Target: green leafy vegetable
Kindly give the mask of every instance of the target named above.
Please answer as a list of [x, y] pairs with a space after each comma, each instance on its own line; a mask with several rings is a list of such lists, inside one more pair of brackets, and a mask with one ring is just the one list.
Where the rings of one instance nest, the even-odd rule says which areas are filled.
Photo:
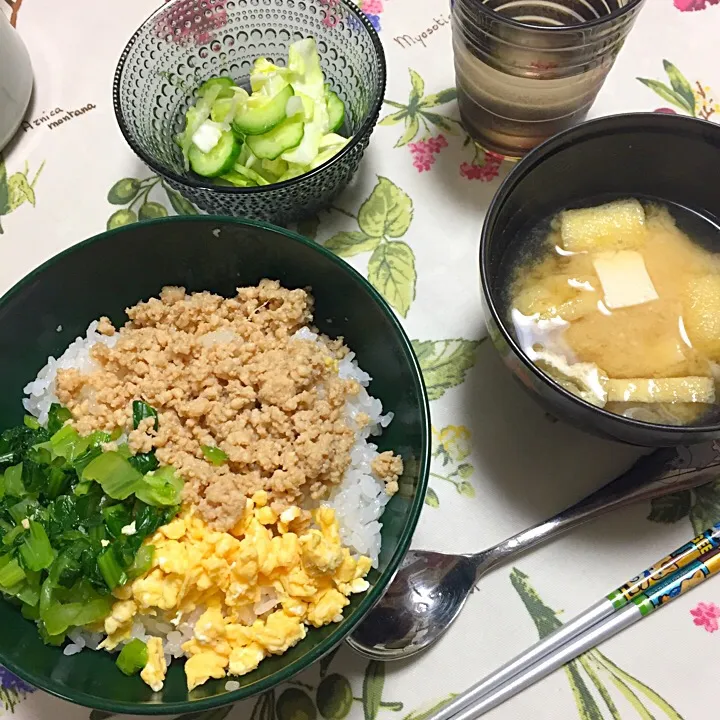
[[52, 403], [48, 415], [48, 420], [47, 429], [50, 434], [54, 434], [60, 430], [68, 420], [72, 419], [72, 415], [68, 409], [57, 403]]
[[38, 571], [46, 569], [50, 567], [54, 560], [54, 553], [46, 532], [43, 526], [34, 520], [28, 520], [29, 527], [23, 543], [19, 549], [20, 556], [26, 569], [33, 571]]
[[135, 400], [132, 405], [133, 425], [135, 429], [137, 429], [141, 421], [148, 418], [154, 418], [154, 429], [158, 430], [158, 415], [156, 410], [143, 401]]
[[221, 465], [227, 461], [228, 457], [226, 453], [216, 446], [202, 445], [201, 448], [203, 454], [206, 459], [214, 465]]
[[130, 676], [139, 672], [144, 668], [148, 661], [148, 654], [147, 645], [139, 639], [135, 638], [125, 645], [121, 651], [116, 661], [117, 667], [126, 675]]
[[[113, 602], [112, 589], [147, 572], [152, 566], [154, 547], [142, 545], [148, 537], [178, 514], [182, 482], [171, 467], [160, 467], [154, 453], [132, 456], [126, 444], [111, 452], [103, 452], [103, 445], [120, 436], [97, 431], [83, 438], [69, 423], [70, 413], [60, 405], [52, 405], [46, 429], [30, 418], [0, 434], [0, 593], [19, 604], [24, 617], [35, 621], [44, 643], [61, 645], [68, 630], [101, 621], [109, 614]], [[158, 417], [153, 409], [144, 403], [137, 411], [144, 417]]]
[[145, 475], [141, 484], [135, 492], [136, 497], [151, 506], [170, 506], [177, 505], [180, 501], [180, 496], [183, 486], [182, 480], [175, 472], [172, 467], [164, 466], [156, 471], [150, 472]]
[[95, 480], [101, 485], [105, 493], [113, 499], [124, 500], [135, 492], [141, 485], [143, 477], [132, 465], [129, 461], [117, 452], [111, 451], [100, 455], [90, 462], [84, 470], [82, 476], [84, 480]]

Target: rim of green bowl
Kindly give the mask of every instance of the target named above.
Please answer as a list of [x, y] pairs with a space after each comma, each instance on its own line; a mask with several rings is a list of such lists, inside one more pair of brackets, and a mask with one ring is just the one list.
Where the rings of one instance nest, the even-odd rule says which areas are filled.
[[284, 682], [313, 664], [344, 640], [360, 622], [390, 584], [411, 543], [423, 505], [430, 469], [430, 445], [429, 441], [430, 419], [429, 402], [420, 366], [410, 340], [395, 314], [384, 299], [362, 274], [330, 251], [294, 232], [265, 222], [219, 215], [198, 215], [169, 217], [135, 223], [98, 234], [58, 253], [34, 269], [8, 290], [0, 299], [0, 308], [12, 297], [30, 283], [38, 280], [44, 270], [62, 258], [90, 244], [131, 231], [138, 225], [169, 225], [185, 222], [221, 222], [258, 228], [283, 235], [308, 247], [326, 257], [343, 272], [355, 278], [382, 310], [398, 334], [413, 372], [415, 389], [420, 401], [422, 447], [419, 458], [418, 485], [411, 504], [408, 520], [386, 569], [362, 599], [352, 619], [344, 619], [330, 635], [314, 647], [305, 657], [288, 665], [273, 675], [260, 680], [249, 688], [232, 691], [210, 698], [170, 703], [145, 704], [109, 701], [83, 692], [68, 692], [51, 681], [47, 682], [29, 669], [6, 660], [0, 646], [0, 661], [9, 670], [25, 681], [61, 699], [92, 708], [119, 714], [158, 715], [179, 714], [213, 709], [258, 695]]
[[318, 167], [294, 178], [264, 186], [248, 187], [231, 187], [216, 185], [209, 181], [205, 182], [192, 176], [182, 176], [160, 163], [153, 157], [140, 148], [130, 135], [121, 106], [120, 97], [120, 80], [128, 57], [138, 37], [150, 21], [160, 14], [168, 12], [173, 5], [184, 0], [172, 0], [159, 8], [146, 18], [127, 43], [121, 55], [116, 68], [113, 83], [113, 104], [116, 118], [123, 137], [136, 155], [145, 163], [159, 174], [181, 185], [231, 195], [250, 195], [272, 190], [289, 188], [321, 173], [332, 165], [341, 162], [365, 137], [370, 135], [377, 121], [384, 99], [387, 81], [387, 64], [382, 43], [377, 32], [365, 15], [352, 0], [339, 0], [340, 5], [368, 32], [378, 59], [379, 73], [379, 91], [377, 100], [366, 114], [358, 130], [338, 153]]

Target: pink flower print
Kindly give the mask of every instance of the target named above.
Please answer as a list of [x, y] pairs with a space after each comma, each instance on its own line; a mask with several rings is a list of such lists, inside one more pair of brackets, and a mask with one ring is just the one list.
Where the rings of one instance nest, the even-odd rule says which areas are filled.
[[340, 19], [340, 15], [336, 12], [335, 8], [340, 4], [340, 0], [320, 0], [320, 4], [326, 8], [327, 8], [325, 16], [322, 21], [325, 26], [331, 28], [336, 26]]
[[460, 174], [467, 179], [473, 180], [478, 179], [485, 182], [489, 182], [498, 176], [500, 167], [505, 157], [490, 151], [485, 151], [484, 163], [478, 166], [474, 161], [471, 163], [463, 162], [460, 167]]
[[375, 15], [380, 15], [383, 11], [383, 5], [382, 0], [363, 0], [361, 6], [362, 11], [366, 14]]
[[685, 12], [703, 10], [709, 5], [716, 5], [720, 0], [674, 0], [674, 6], [679, 10]]
[[418, 172], [429, 171], [435, 160], [434, 153], [430, 146], [426, 140], [422, 140], [417, 142], [407, 144], [413, 157], [413, 165], [418, 171]]
[[653, 111], [653, 112], [661, 114], [676, 114], [678, 113], [674, 110], [670, 108], [662, 107], [664, 108], [658, 108]]
[[447, 141], [444, 136], [441, 134], [437, 136], [429, 138], [426, 142], [432, 153], [439, 153], [442, 149], [447, 147], [448, 145]]
[[719, 627], [718, 619], [720, 618], [720, 607], [714, 603], [709, 603], [701, 602], [693, 609], [689, 611], [693, 618], [694, 624], [703, 628], [710, 633], [717, 631]]
[[154, 31], [160, 36], [179, 44], [192, 42], [196, 45], [207, 44], [215, 38], [214, 31], [223, 28], [228, 20], [225, 4], [226, 0], [202, 0], [199, 4], [194, 0], [187, 0], [169, 8], [159, 15]]

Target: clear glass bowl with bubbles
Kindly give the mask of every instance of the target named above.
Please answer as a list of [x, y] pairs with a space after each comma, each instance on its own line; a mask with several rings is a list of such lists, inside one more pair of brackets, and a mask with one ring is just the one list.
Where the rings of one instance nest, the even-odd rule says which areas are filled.
[[[212, 213], [248, 217], [282, 224], [310, 214], [331, 202], [350, 180], [357, 169], [379, 115], [385, 90], [386, 64], [381, 42], [374, 28], [352, 0], [171, 0], [149, 17], [134, 34], [123, 51], [116, 70], [113, 87], [114, 108], [121, 131], [133, 151], [168, 184], [201, 209]], [[345, 104], [346, 118], [342, 134], [353, 138], [340, 152], [323, 165], [299, 177], [266, 186], [245, 188], [220, 186], [185, 169], [181, 152], [174, 138], [184, 128], [185, 114], [196, 88], [211, 76], [227, 75], [247, 88], [253, 60], [262, 55], [277, 65], [286, 65], [289, 44], [305, 37], [315, 37], [325, 78]]]

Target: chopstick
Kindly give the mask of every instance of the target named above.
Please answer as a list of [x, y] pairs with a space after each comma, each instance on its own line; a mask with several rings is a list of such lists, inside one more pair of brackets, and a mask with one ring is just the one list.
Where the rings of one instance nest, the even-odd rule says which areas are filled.
[[490, 710], [574, 658], [625, 628], [720, 570], [720, 522], [668, 555], [606, 596], [587, 610], [516, 657], [451, 701], [425, 720], [471, 720]]

